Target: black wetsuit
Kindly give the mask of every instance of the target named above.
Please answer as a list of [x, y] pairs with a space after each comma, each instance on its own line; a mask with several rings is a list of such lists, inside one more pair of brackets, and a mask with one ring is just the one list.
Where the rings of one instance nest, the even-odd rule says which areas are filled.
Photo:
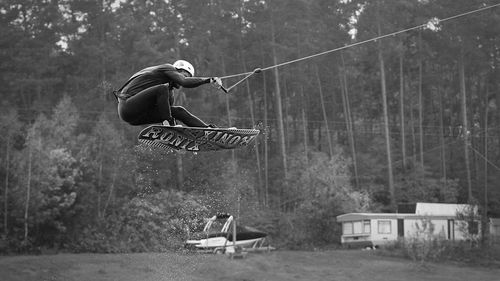
[[180, 106], [172, 106], [174, 99], [172, 90], [180, 86], [188, 88], [193, 88], [210, 82], [210, 78], [190, 77], [186, 77], [170, 64], [163, 64], [146, 68], [134, 74], [118, 91], [117, 95], [118, 101], [118, 113], [121, 119], [132, 125], [140, 125], [156, 123], [160, 123], [167, 119], [171, 124], [174, 119], [179, 120], [187, 126], [194, 127], [207, 127], [207, 124], [192, 114], [184, 108]]

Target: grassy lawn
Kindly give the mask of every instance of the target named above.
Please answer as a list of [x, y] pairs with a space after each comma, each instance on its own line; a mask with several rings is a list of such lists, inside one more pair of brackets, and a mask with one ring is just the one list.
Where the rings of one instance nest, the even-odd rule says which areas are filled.
[[368, 280], [372, 281], [383, 280], [451, 280], [449, 281], [496, 280], [500, 274], [500, 268], [471, 267], [449, 264], [430, 264], [424, 268], [408, 260], [381, 256], [369, 251], [351, 250], [334, 250], [321, 252], [291, 251], [279, 251], [263, 254], [249, 253], [245, 259], [230, 259], [223, 255], [196, 254], [190, 253], [152, 253], [130, 254], [65, 254], [38, 256], [22, 256], [0, 257], [0, 281], [36, 281], [109, 280], [133, 281], [138, 280], [230, 280], [234, 281], [291, 280]]

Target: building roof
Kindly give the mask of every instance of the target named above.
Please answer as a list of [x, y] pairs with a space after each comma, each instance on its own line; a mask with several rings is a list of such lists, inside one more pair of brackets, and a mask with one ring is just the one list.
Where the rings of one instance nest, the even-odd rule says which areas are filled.
[[363, 220], [378, 219], [416, 219], [414, 220], [421, 219], [429, 218], [436, 219], [453, 219], [457, 217], [455, 215], [451, 216], [443, 215], [422, 215], [412, 214], [390, 213], [349, 213], [341, 215], [336, 217], [338, 222], [353, 221]]
[[[415, 214], [422, 215], [431, 215], [456, 216], [457, 212], [464, 212], [471, 206], [467, 204], [456, 204], [434, 203], [417, 203], [416, 208]], [[474, 212], [477, 213], [477, 207], [474, 207]]]
[[[456, 218], [457, 212], [464, 212], [471, 205], [463, 204], [457, 204], [435, 203], [416, 203], [415, 213], [349, 213], [337, 216], [337, 221], [339, 222], [374, 219], [419, 219], [431, 217], [435, 219], [452, 219]], [[477, 213], [477, 207], [475, 207], [473, 211]]]
[[493, 225], [500, 225], [500, 218], [490, 218], [490, 223]]

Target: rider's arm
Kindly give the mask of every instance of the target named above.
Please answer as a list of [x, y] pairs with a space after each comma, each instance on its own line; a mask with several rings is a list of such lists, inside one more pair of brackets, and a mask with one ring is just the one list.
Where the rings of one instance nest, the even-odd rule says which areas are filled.
[[209, 83], [211, 82], [211, 78], [201, 77], [186, 77], [182, 74], [176, 70], [167, 70], [169, 71], [164, 71], [164, 73], [169, 79], [171, 81], [174, 83], [186, 88], [192, 88], [197, 87], [203, 84]]

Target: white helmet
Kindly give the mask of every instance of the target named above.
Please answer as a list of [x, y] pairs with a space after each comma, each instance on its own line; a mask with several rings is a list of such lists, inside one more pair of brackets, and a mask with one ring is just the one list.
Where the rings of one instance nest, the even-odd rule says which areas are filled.
[[176, 69], [180, 70], [184, 70], [188, 72], [191, 76], [192, 78], [194, 75], [194, 67], [188, 62], [184, 60], [177, 60], [173, 65]]

